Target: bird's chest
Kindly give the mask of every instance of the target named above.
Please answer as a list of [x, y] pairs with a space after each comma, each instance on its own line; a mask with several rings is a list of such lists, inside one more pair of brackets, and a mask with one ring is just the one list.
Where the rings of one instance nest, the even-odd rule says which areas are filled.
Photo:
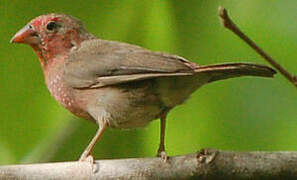
[[63, 73], [53, 73], [46, 78], [46, 83], [49, 90], [52, 96], [62, 105], [66, 108], [72, 108], [75, 100], [72, 94], [71, 89], [64, 84], [62, 80]]
[[89, 116], [87, 112], [85, 112], [81, 106], [81, 103], [78, 101], [77, 96], [75, 90], [70, 87], [67, 86], [63, 81], [63, 73], [57, 72], [52, 72], [46, 76], [46, 83], [51, 95], [63, 106], [71, 112], [76, 115], [83, 118], [89, 119]]

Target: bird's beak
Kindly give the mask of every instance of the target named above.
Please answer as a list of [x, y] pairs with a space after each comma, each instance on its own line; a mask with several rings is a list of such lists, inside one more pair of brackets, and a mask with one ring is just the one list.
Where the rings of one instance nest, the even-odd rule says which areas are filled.
[[10, 41], [10, 43], [19, 43], [32, 44], [36, 44], [41, 42], [40, 38], [35, 30], [30, 25], [26, 25], [26, 26], [19, 30], [13, 37]]

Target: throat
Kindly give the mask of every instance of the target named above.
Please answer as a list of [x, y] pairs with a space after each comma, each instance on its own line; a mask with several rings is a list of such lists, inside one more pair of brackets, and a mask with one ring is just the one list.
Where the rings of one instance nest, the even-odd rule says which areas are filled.
[[51, 69], [55, 69], [59, 64], [63, 63], [65, 59], [67, 59], [68, 56], [70, 52], [75, 46], [64, 47], [58, 46], [59, 47], [37, 46], [32, 46], [33, 49], [36, 54], [37, 55], [41, 65], [44, 72], [51, 71]]

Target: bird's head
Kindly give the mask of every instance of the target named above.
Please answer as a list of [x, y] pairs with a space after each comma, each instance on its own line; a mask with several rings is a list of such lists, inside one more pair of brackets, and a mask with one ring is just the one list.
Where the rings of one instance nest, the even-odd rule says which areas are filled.
[[78, 47], [83, 40], [95, 38], [92, 34], [88, 33], [83, 24], [77, 19], [71, 16], [63, 14], [59, 14], [51, 13], [53, 14], [42, 15], [37, 17], [32, 20], [24, 27], [15, 34], [11, 40], [11, 43], [22, 43], [30, 45], [35, 51], [39, 57], [41, 61], [47, 61], [58, 55], [62, 55], [69, 52], [73, 47]]

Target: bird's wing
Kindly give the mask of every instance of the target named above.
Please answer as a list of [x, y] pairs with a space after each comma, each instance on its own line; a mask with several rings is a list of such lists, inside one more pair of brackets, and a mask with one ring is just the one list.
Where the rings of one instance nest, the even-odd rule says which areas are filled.
[[195, 73], [195, 69], [199, 66], [181, 57], [147, 50], [140, 47], [124, 43], [102, 40], [89, 40], [91, 41], [84, 42], [80, 48], [72, 52], [68, 59], [70, 60], [65, 65], [65, 75], [64, 73], [65, 82], [72, 87], [77, 88], [96, 88], [104, 86], [111, 85], [133, 81], [147, 79], [164, 76], [172, 76], [191, 75]]

